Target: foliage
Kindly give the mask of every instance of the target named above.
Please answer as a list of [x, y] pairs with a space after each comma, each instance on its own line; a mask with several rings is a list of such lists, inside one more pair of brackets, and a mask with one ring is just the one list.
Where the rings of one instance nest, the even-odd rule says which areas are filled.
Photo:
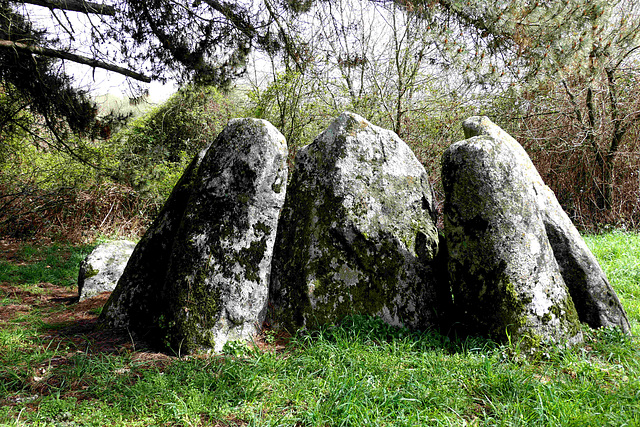
[[[246, 58], [255, 46], [273, 53], [288, 44], [288, 35], [274, 29], [274, 19], [279, 11], [287, 10], [295, 14], [304, 9], [301, 3], [270, 4], [257, 8], [250, 2], [214, 1], [197, 1], [190, 4], [180, 4], [164, 0], [145, 1], [123, 0], [106, 5], [80, 1], [62, 2], [43, 1], [34, 3], [49, 8], [50, 23], [43, 29], [36, 24], [44, 18], [23, 3], [1, 0], [0, 8], [0, 96], [9, 102], [0, 102], [0, 155], [10, 150], [18, 139], [12, 136], [24, 127], [23, 112], [27, 108], [37, 121], [38, 127], [46, 127], [52, 133], [40, 143], [66, 152], [84, 161], [82, 148], [72, 144], [83, 140], [69, 137], [69, 130], [80, 136], [109, 138], [120, 117], [102, 117], [96, 121], [97, 108], [85, 90], [78, 88], [66, 72], [65, 63], [54, 58], [105, 69], [148, 83], [151, 78], [114, 64], [129, 62], [133, 68], [141, 68], [144, 63], [155, 78], [163, 79], [170, 75], [182, 84], [193, 82], [212, 85], [229, 90], [234, 80], [245, 71]], [[71, 19], [65, 14], [69, 11], [85, 13]]]
[[[570, 349], [555, 347], [533, 359], [517, 354], [517, 347], [499, 346], [484, 339], [447, 337], [432, 331], [418, 332], [390, 327], [376, 318], [355, 316], [311, 334], [301, 332], [286, 343], [249, 349], [237, 343], [229, 344], [227, 354], [212, 356], [203, 354], [183, 359], [147, 352], [140, 342], [132, 343], [129, 335], [119, 338], [86, 327], [87, 317], [80, 304], [65, 302], [49, 295], [50, 287], [21, 282], [33, 265], [48, 257], [53, 275], [33, 280], [51, 280], [53, 286], [67, 286], [70, 280], [62, 267], [71, 261], [62, 246], [54, 250], [38, 245], [23, 246], [14, 260], [3, 260], [2, 265], [13, 264], [12, 277], [0, 269], [0, 284], [12, 283], [13, 288], [0, 287], [0, 313], [17, 313], [12, 317], [0, 317], [0, 422], [4, 425], [234, 425], [272, 426], [277, 425], [408, 425], [497, 425], [520, 426], [577, 425], [634, 425], [639, 423], [640, 355], [637, 338], [625, 335], [616, 329], [585, 330], [585, 343]], [[626, 308], [636, 304], [640, 296], [634, 274], [638, 272], [640, 235], [624, 232], [586, 236], [608, 274], [617, 290]], [[637, 311], [629, 310], [633, 330], [637, 332], [640, 321]], [[49, 300], [51, 304], [34, 303], [31, 309], [24, 312], [28, 297], [33, 301]], [[79, 258], [88, 248], [66, 248]], [[68, 320], [74, 312], [83, 320]]]
[[[55, 67], [53, 61], [43, 58], [37, 61], [32, 60], [31, 54], [5, 49], [0, 49], [0, 85], [7, 96], [11, 97], [14, 101], [21, 100], [29, 104], [34, 113], [41, 115], [47, 124], [54, 128], [59, 129], [55, 122], [58, 117], [64, 119], [73, 130], [84, 131], [89, 128], [95, 115], [95, 106], [84, 91], [72, 87], [70, 78]], [[19, 13], [5, 1], [1, 1], [0, 6], [0, 40], [34, 44], [43, 43], [47, 40], [45, 31], [36, 29], [31, 22]]]
[[5, 143], [14, 145], [16, 149], [7, 151], [0, 169], [0, 234], [15, 237], [45, 236], [76, 240], [90, 238], [97, 233], [116, 233], [135, 236], [142, 232], [163, 204], [186, 166], [197, 153], [215, 138], [229, 119], [242, 114], [239, 110], [240, 101], [229, 95], [223, 95], [211, 87], [185, 87], [164, 104], [136, 119], [108, 140], [67, 139], [76, 149], [73, 154], [49, 148], [46, 142], [47, 134], [16, 133]]
[[[91, 237], [99, 230], [105, 233], [118, 232], [124, 235], [136, 235], [149, 214], [158, 208], [144, 203], [131, 189], [108, 181], [101, 175], [103, 171], [87, 165], [66, 153], [32, 144], [21, 144], [18, 149], [12, 152], [0, 171], [0, 235], [21, 238], [37, 236], [76, 241]], [[106, 150], [98, 145], [86, 146], [84, 157], [102, 165], [108, 157]]]
[[91, 180], [94, 175], [94, 170], [81, 163], [70, 162], [66, 155], [58, 151], [50, 151], [31, 144], [27, 146], [23, 143], [12, 152], [0, 172], [0, 226], [5, 235], [24, 236], [28, 235], [39, 228], [48, 225], [40, 220], [72, 201], [75, 188], [82, 188], [82, 184]]
[[315, 80], [311, 79], [308, 75], [295, 71], [287, 71], [274, 74], [273, 79], [263, 89], [258, 82], [254, 82], [248, 94], [248, 105], [247, 112], [250, 116], [270, 121], [285, 137], [288, 145], [290, 160], [293, 160], [298, 149], [312, 142], [315, 137], [327, 127], [331, 119], [340, 114], [322, 102], [322, 89]]
[[[44, 143], [61, 151], [74, 152], [81, 157], [83, 146], [75, 147], [74, 142], [78, 139], [68, 138], [70, 130], [77, 134], [89, 135], [93, 129], [96, 113], [96, 106], [85, 90], [74, 87], [72, 79], [50, 58], [42, 57], [35, 61], [32, 54], [4, 47], [0, 51], [0, 165], [5, 152], [17, 149], [26, 142], [23, 133], [41, 135], [47, 131], [47, 138], [40, 139], [40, 143]], [[45, 30], [37, 29], [29, 19], [18, 12], [17, 8], [5, 1], [0, 1], [0, 41], [7, 43], [19, 43], [27, 45], [55, 45], [60, 41], [49, 36]]]
[[0, 168], [4, 168], [11, 160], [11, 156], [23, 148], [24, 141], [28, 136], [28, 131], [33, 127], [33, 115], [26, 110], [28, 103], [22, 102], [9, 96], [0, 89]]
[[198, 1], [188, 4], [180, 4], [165, 0], [142, 1], [138, 0], [124, 0], [119, 3], [118, 16], [107, 36], [120, 43], [123, 56], [134, 64], [147, 63], [154, 78], [164, 79], [173, 70], [173, 77], [184, 83], [192, 82], [202, 85], [212, 85], [225, 90], [229, 89], [235, 79], [246, 71], [246, 60], [253, 48], [275, 52], [288, 46], [289, 35], [278, 30], [275, 24], [278, 14], [293, 9], [293, 2], [213, 1]]
[[464, 67], [464, 76], [487, 88], [525, 84], [553, 79], [562, 79], [568, 76], [589, 76], [596, 75], [625, 58], [637, 48], [639, 37], [637, 30], [640, 22], [633, 18], [638, 6], [634, 0], [599, 1], [585, 0], [551, 1], [546, 2], [509, 0], [490, 3], [479, 1], [440, 0], [435, 2], [416, 0], [407, 2], [410, 11], [427, 20], [443, 19], [442, 28], [446, 36], [443, 49], [451, 59], [457, 55]]
[[154, 203], [163, 203], [191, 159], [214, 140], [230, 119], [236, 117], [239, 112], [237, 106], [229, 97], [223, 95], [213, 87], [188, 86], [181, 89], [166, 102], [133, 122], [114, 137], [111, 142], [114, 153], [114, 176], [117, 181], [139, 192]]
[[[116, 2], [117, 18], [102, 17], [109, 28], [87, 24], [96, 40], [114, 39], [123, 50], [115, 56], [137, 66], [144, 60], [155, 77], [164, 78], [177, 71], [184, 82], [196, 81], [214, 84], [227, 90], [226, 96], [207, 86], [186, 85], [169, 101], [127, 127], [118, 130], [116, 116], [96, 115], [53, 61], [2, 49], [0, 94], [0, 233], [26, 237], [40, 230], [55, 230], [53, 234], [89, 235], [99, 229], [136, 234], [150, 221], [193, 156], [217, 135], [229, 118], [247, 116], [269, 119], [288, 139], [291, 164], [298, 149], [312, 141], [341, 111], [350, 110], [383, 127], [395, 130], [424, 164], [440, 199], [440, 156], [448, 144], [462, 138], [458, 122], [473, 114], [486, 114], [523, 143], [546, 181], [579, 227], [595, 230], [607, 223], [634, 228], [640, 225], [638, 134], [638, 52], [640, 35], [636, 0], [596, 1], [579, 0], [536, 2], [508, 0], [497, 2], [447, 0], [382, 2], [366, 0], [226, 2], [198, 1], [184, 5], [165, 0]], [[0, 0], [2, 37], [69, 47], [74, 42], [35, 31], [27, 13]], [[255, 49], [269, 56], [257, 60], [250, 82], [231, 92], [232, 82], [245, 73], [247, 55]], [[247, 106], [235, 93], [247, 88]], [[96, 43], [92, 46], [97, 56], [104, 54]], [[80, 130], [82, 137], [69, 134], [70, 129]], [[19, 77], [36, 73], [34, 80]]]

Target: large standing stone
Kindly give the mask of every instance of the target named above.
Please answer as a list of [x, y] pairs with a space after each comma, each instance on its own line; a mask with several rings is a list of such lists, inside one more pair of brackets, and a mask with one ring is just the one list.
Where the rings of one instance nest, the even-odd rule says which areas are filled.
[[100, 244], [81, 262], [78, 278], [78, 284], [79, 300], [81, 301], [99, 294], [103, 292], [111, 292], [115, 288], [136, 245], [135, 242], [127, 240], [117, 240]]
[[200, 152], [192, 161], [174, 187], [172, 192], [154, 221], [135, 248], [116, 287], [102, 310], [101, 319], [111, 326], [119, 328], [127, 328], [151, 340], [162, 334], [159, 330], [159, 319], [161, 315], [164, 320], [165, 301], [162, 292], [177, 234], [194, 186], [199, 166], [210, 145]]
[[461, 322], [472, 332], [491, 336], [496, 339], [520, 342], [526, 347], [535, 347], [542, 341], [572, 344], [582, 339], [578, 317], [571, 298], [563, 280], [547, 237], [540, 210], [530, 191], [531, 184], [516, 151], [502, 138], [482, 135], [453, 144], [444, 154], [442, 175], [445, 194], [444, 216], [446, 241], [449, 252], [449, 271], [453, 288], [455, 306], [459, 313]]
[[305, 326], [311, 327], [334, 322], [348, 314], [365, 314], [379, 316], [391, 325], [403, 325], [416, 328], [434, 326], [438, 310], [444, 309], [450, 293], [446, 291], [441, 304], [431, 263], [438, 253], [438, 235], [434, 222], [432, 191], [425, 171], [407, 145], [392, 132], [374, 126], [355, 114], [343, 113], [312, 143], [299, 151], [279, 225], [272, 271], [270, 300], [273, 308], [270, 318], [273, 323], [292, 330]]
[[468, 119], [462, 124], [467, 138], [479, 135], [491, 135], [514, 151], [517, 169], [522, 171], [529, 186], [528, 190], [537, 204], [540, 211], [547, 235], [563, 278], [568, 288], [581, 321], [593, 328], [617, 326], [628, 333], [630, 327], [626, 313], [615, 292], [609, 283], [595, 256], [591, 252], [568, 216], [562, 208], [551, 189], [545, 185], [540, 175], [521, 145], [503, 130], [485, 117], [476, 116]]
[[284, 138], [269, 122], [253, 119], [233, 119], [204, 153], [193, 161], [176, 187], [160, 215], [141, 241], [105, 309], [103, 317], [114, 326], [125, 327], [147, 336], [149, 340], [172, 347], [176, 351], [189, 352], [199, 348], [220, 351], [228, 340], [248, 339], [258, 331], [264, 319], [273, 246], [279, 213], [284, 202], [287, 179], [287, 150]]

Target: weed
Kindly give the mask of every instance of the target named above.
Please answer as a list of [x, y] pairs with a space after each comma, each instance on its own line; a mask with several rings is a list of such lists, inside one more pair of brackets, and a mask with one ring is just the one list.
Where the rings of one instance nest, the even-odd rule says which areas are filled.
[[236, 340], [227, 341], [224, 345], [222, 350], [223, 354], [236, 357], [240, 357], [248, 355], [250, 351], [250, 349], [246, 341]]

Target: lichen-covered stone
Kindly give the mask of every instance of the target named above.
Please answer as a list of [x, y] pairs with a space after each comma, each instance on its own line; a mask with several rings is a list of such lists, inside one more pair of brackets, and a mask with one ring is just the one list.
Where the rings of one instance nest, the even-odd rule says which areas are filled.
[[212, 144], [208, 145], [192, 161], [174, 187], [172, 192], [154, 221], [136, 246], [116, 287], [102, 310], [101, 321], [113, 327], [128, 329], [150, 339], [160, 335], [158, 318], [163, 317], [165, 302], [162, 292], [177, 233], [189, 201], [200, 163]]
[[[284, 202], [287, 179], [287, 150], [284, 138], [269, 122], [252, 119], [236, 119], [231, 121], [203, 155], [194, 160], [169, 199], [159, 218], [141, 241], [145, 248], [126, 271], [118, 285], [118, 298], [110, 300], [104, 318], [115, 326], [125, 326], [140, 333], [147, 333], [147, 339], [164, 344], [179, 352], [190, 352], [197, 349], [220, 351], [228, 340], [245, 340], [255, 335], [261, 326], [266, 310], [271, 259], [279, 213]], [[142, 304], [145, 313], [139, 313]]]
[[78, 278], [78, 289], [80, 301], [90, 298], [103, 292], [111, 292], [115, 288], [136, 245], [135, 242], [127, 240], [117, 240], [100, 244], [81, 262]]
[[528, 156], [520, 144], [503, 130], [485, 117], [476, 116], [468, 119], [462, 124], [467, 138], [479, 135], [489, 135], [500, 140], [516, 153], [516, 168], [524, 173], [525, 179], [529, 184], [528, 189], [538, 206], [552, 248], [563, 278], [568, 288], [581, 321], [593, 328], [616, 326], [629, 334], [630, 328], [627, 315], [617, 296], [600, 265], [559, 203], [553, 192], [544, 182]]
[[356, 114], [342, 113], [313, 143], [299, 150], [279, 225], [273, 262], [270, 295], [272, 324], [291, 330], [335, 322], [350, 314], [366, 314], [378, 316], [390, 324], [418, 328], [430, 327], [436, 325], [436, 312], [445, 308], [449, 292], [438, 293], [432, 262], [438, 253], [438, 235], [434, 222], [432, 191], [425, 171], [407, 145], [392, 132], [374, 126]]
[[501, 138], [483, 135], [474, 137], [454, 144], [448, 148], [443, 157], [442, 177], [445, 194], [444, 215], [445, 233], [449, 255], [448, 265], [454, 296], [454, 305], [460, 316], [459, 320], [472, 332], [490, 336], [503, 341], [521, 342], [525, 347], [535, 347], [542, 341], [570, 344], [581, 341], [582, 337], [577, 314], [554, 257], [536, 201], [528, 190], [530, 186], [526, 172], [519, 167], [518, 153]]

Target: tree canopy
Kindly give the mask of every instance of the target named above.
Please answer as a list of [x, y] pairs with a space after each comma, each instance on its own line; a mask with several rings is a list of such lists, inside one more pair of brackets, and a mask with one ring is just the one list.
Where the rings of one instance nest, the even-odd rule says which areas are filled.
[[[246, 57], [255, 48], [272, 52], [293, 47], [289, 35], [273, 23], [277, 21], [276, 14], [285, 10], [294, 13], [302, 7], [296, 1], [270, 4], [270, 0], [261, 3], [249, 1], [198, 0], [192, 3], [161, 0], [144, 1], [134, 0], [115, 0], [108, 5], [79, 0], [0, 0], [0, 82], [4, 95], [12, 100], [12, 107], [2, 110], [3, 123], [16, 122], [16, 110], [21, 111], [25, 102], [51, 126], [60, 118], [75, 132], [88, 132], [95, 115], [95, 109], [85, 92], [74, 86], [64, 67], [65, 62], [73, 62], [118, 73], [142, 82], [172, 78], [181, 83], [193, 82], [226, 88], [244, 72]], [[33, 6], [49, 9], [48, 25], [34, 25]], [[86, 25], [69, 18], [68, 13], [81, 13], [87, 16]], [[78, 34], [83, 31], [90, 33], [84, 39]]]
[[[502, 90], [506, 87], [558, 77], [592, 79], [606, 70], [615, 69], [638, 49], [639, 25], [635, 0], [566, 0], [536, 1], [504, 0], [493, 2], [474, 0], [367, 0], [363, 2], [407, 17], [406, 23], [390, 25], [397, 39], [390, 44], [403, 51], [387, 61], [396, 65], [387, 69], [378, 62], [384, 57], [355, 42], [364, 23], [344, 22], [343, 0], [197, 0], [189, 3], [164, 0], [113, 0], [106, 5], [82, 0], [0, 0], [0, 79], [5, 94], [17, 93], [29, 102], [32, 110], [51, 122], [53, 117], [63, 118], [73, 130], [86, 131], [95, 111], [85, 93], [75, 87], [58, 60], [76, 62], [113, 71], [141, 81], [174, 79], [181, 83], [193, 82], [227, 88], [246, 71], [246, 60], [256, 49], [281, 58], [283, 66], [298, 72], [308, 71], [312, 63], [318, 64], [322, 52], [350, 87], [350, 97], [376, 90], [387, 92], [391, 81], [380, 82], [378, 74], [403, 73], [393, 85], [395, 105], [382, 105], [399, 128], [409, 87], [423, 80], [425, 68], [434, 75], [446, 74], [473, 87]], [[88, 22], [90, 38], [84, 51], [69, 13], [82, 13], [92, 17]], [[53, 25], [37, 28], [25, 6], [49, 8]], [[355, 77], [364, 69], [375, 70], [367, 75], [368, 83], [355, 88]], [[369, 37], [379, 37], [370, 28]], [[4, 111], [5, 117], [11, 117], [11, 111]], [[322, 31], [312, 29], [320, 23]]]

